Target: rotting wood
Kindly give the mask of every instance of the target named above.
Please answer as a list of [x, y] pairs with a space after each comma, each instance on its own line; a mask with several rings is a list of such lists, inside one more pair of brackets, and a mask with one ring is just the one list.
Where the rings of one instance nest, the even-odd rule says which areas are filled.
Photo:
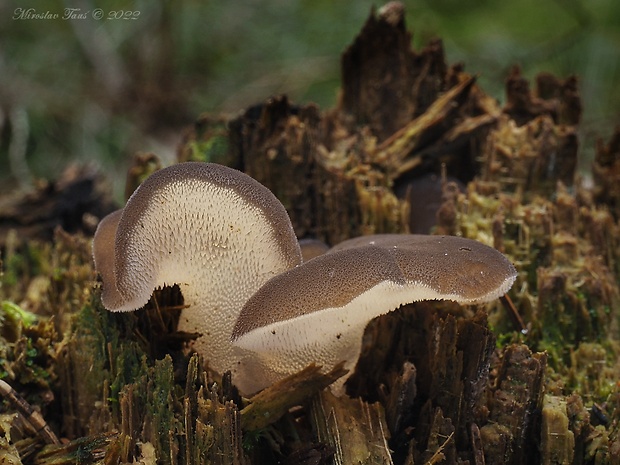
[[474, 77], [466, 77], [463, 81], [447, 91], [434, 101], [424, 113], [397, 131], [379, 145], [369, 156], [371, 163], [377, 163], [385, 169], [390, 179], [395, 179], [401, 175], [421, 165], [423, 160], [421, 152], [414, 158], [407, 159], [411, 153], [417, 153], [425, 141], [429, 139], [429, 132], [445, 132], [440, 126], [451, 126], [454, 119], [453, 113], [457, 113], [459, 108], [467, 98], [469, 90], [475, 81]]
[[335, 448], [334, 465], [360, 464], [365, 465], [393, 465], [388, 443], [389, 433], [382, 408], [378, 403], [370, 404], [360, 399], [351, 399], [347, 397], [337, 398], [329, 391], [325, 390], [318, 394], [313, 400], [311, 410], [312, 423], [317, 439], [331, 445]]
[[510, 464], [539, 463], [538, 450], [527, 446], [536, 442], [540, 435], [540, 414], [543, 398], [543, 380], [546, 367], [546, 353], [533, 354], [525, 345], [514, 345], [506, 348], [503, 353], [489, 404], [489, 422], [480, 429], [486, 464]]
[[267, 388], [251, 398], [248, 405], [241, 412], [241, 423], [244, 430], [251, 431], [261, 429], [275, 422], [280, 418], [291, 408], [298, 405], [308, 399], [313, 394], [322, 390], [346, 373], [341, 364], [322, 375], [320, 366], [312, 365], [294, 375], [290, 376]]
[[440, 40], [434, 40], [428, 46], [418, 53], [411, 49], [411, 35], [405, 28], [405, 12], [402, 4], [393, 2], [377, 13], [372, 12], [358, 36], [342, 55], [342, 87], [339, 109], [343, 115], [352, 115], [352, 125], [367, 124], [381, 142], [424, 112], [446, 88], [448, 68], [444, 58], [443, 46]]
[[83, 463], [96, 463], [102, 461], [105, 456], [107, 448], [111, 441], [116, 437], [116, 433], [102, 433], [94, 436], [79, 438], [66, 444], [58, 445], [51, 445], [47, 446], [37, 454], [32, 463], [34, 465], [71, 465]]
[[11, 402], [15, 407], [24, 417], [25, 422], [44, 440], [46, 444], [59, 444], [60, 442], [55, 434], [38, 411], [36, 410], [17, 393], [9, 384], [2, 380], [0, 380], [0, 395]]
[[592, 165], [592, 173], [594, 182], [593, 195], [595, 201], [600, 204], [607, 205], [612, 212], [617, 221], [620, 217], [620, 126], [617, 126], [610, 141], [606, 144], [600, 139], [597, 144], [595, 158]]
[[431, 424], [430, 433], [426, 446], [426, 450], [420, 455], [420, 461], [425, 464], [432, 465], [443, 463], [455, 463], [457, 454], [454, 440], [455, 430], [450, 419], [444, 417], [441, 408], [437, 408], [434, 413]]
[[567, 415], [566, 402], [564, 398], [547, 394], [544, 397], [542, 409], [541, 444], [541, 459], [543, 465], [572, 465], [574, 457], [575, 440], [574, 433], [569, 428], [569, 420]]
[[581, 102], [577, 89], [577, 81], [574, 76], [561, 80], [547, 73], [542, 73], [537, 76], [535, 92], [531, 92], [529, 82], [521, 74], [519, 66], [514, 66], [506, 82], [507, 101], [503, 111], [520, 126], [542, 115], [548, 115], [559, 125], [575, 125], [579, 123], [582, 109]]
[[81, 232], [91, 235], [96, 227], [98, 220], [113, 210], [111, 192], [102, 175], [91, 167], [80, 167], [72, 165], [67, 168], [58, 180], [52, 182], [48, 181], [40, 181], [33, 191], [23, 192], [18, 191], [0, 198], [0, 250], [6, 246], [7, 235], [12, 230], [16, 231], [21, 239], [52, 241], [55, 228], [59, 226], [65, 231], [72, 233]]

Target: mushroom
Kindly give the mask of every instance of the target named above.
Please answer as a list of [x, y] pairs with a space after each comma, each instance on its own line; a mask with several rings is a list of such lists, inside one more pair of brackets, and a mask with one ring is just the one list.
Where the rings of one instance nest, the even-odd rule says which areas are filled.
[[[319, 363], [328, 369], [343, 360], [350, 374], [360, 355], [363, 331], [370, 320], [408, 303], [424, 300], [451, 300], [463, 304], [476, 304], [491, 301], [505, 294], [511, 287], [516, 277], [515, 267], [497, 250], [473, 240], [452, 236], [394, 235], [367, 236], [345, 241], [324, 254], [272, 278], [251, 297], [242, 309], [232, 334], [233, 344], [256, 353], [261, 365], [267, 364], [271, 369], [270, 378], [256, 376], [253, 389], [257, 390], [288, 374], [296, 372], [311, 363]], [[346, 378], [339, 379], [332, 388], [337, 394], [341, 392]]]
[[195, 349], [208, 358], [211, 368], [220, 373], [231, 369], [236, 383], [245, 394], [244, 368], [248, 355], [245, 350], [232, 346], [230, 337], [239, 312], [248, 299], [270, 278], [301, 263], [301, 252], [289, 218], [284, 207], [268, 189], [244, 173], [220, 165], [190, 162], [171, 166], [154, 173], [131, 196], [124, 209], [113, 213], [101, 221], [93, 240], [93, 252], [96, 269], [100, 272], [103, 282], [102, 303], [110, 311], [131, 311], [142, 307], [147, 303], [154, 289], [166, 285], [179, 284], [187, 308], [182, 313], [178, 329], [202, 334], [195, 342]]

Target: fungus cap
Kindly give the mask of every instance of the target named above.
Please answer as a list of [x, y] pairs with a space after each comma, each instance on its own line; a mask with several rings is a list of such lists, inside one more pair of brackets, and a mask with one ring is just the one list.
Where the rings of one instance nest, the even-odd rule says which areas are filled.
[[[205, 356], [216, 371], [234, 370], [243, 354], [236, 353], [230, 342], [230, 335], [240, 309], [250, 296], [271, 277], [301, 263], [301, 252], [286, 210], [268, 189], [244, 173], [221, 165], [190, 162], [171, 166], [154, 173], [131, 196], [122, 212], [102, 221], [95, 238], [93, 248], [97, 270], [101, 272], [104, 290], [101, 301], [109, 311], [127, 311], [145, 306], [155, 288], [178, 283], [188, 308], [183, 311], [178, 329], [204, 334], [196, 341], [195, 348]], [[113, 273], [108, 272], [113, 255]], [[116, 222], [114, 241], [110, 240]]]
[[[105, 308], [118, 311], [139, 309], [147, 302], [156, 286], [178, 283], [184, 275], [200, 273], [216, 274], [211, 259], [231, 258], [236, 261], [234, 268], [241, 271], [242, 265], [252, 263], [252, 270], [262, 277], [273, 275], [272, 262], [284, 262], [275, 266], [280, 270], [287, 269], [300, 263], [300, 252], [286, 210], [268, 189], [244, 173], [216, 164], [190, 162], [171, 166], [152, 174], [131, 196], [125, 208], [115, 212], [102, 220], [98, 228], [93, 245], [96, 267], [101, 272], [107, 271], [111, 262], [105, 259], [113, 255], [114, 272], [116, 292], [103, 297]], [[179, 258], [187, 259], [193, 267], [189, 270], [175, 264]], [[114, 288], [113, 283], [107, 283], [105, 272], [104, 287]], [[247, 283], [233, 279], [238, 286], [242, 287]], [[255, 260], [262, 252], [265, 262]]]
[[451, 300], [464, 304], [484, 303], [497, 298], [509, 291], [516, 277], [516, 269], [500, 252], [476, 241], [450, 236], [404, 235], [376, 235], [356, 238], [338, 245], [325, 254], [272, 278], [249, 299], [240, 314], [232, 334], [233, 343], [248, 350], [253, 350], [272, 360], [276, 369], [284, 373], [293, 372], [313, 362], [329, 367], [345, 359], [347, 368], [353, 368], [359, 356], [363, 331], [369, 321], [375, 317], [389, 312], [404, 304], [422, 300]]

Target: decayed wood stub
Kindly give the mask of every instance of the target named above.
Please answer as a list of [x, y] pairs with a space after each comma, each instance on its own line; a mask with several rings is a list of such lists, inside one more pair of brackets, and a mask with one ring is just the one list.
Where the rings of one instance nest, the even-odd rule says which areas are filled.
[[340, 111], [345, 115], [350, 115], [356, 125], [368, 125], [374, 135], [381, 141], [387, 138], [426, 110], [446, 88], [447, 66], [444, 59], [444, 53], [441, 41], [434, 41], [420, 53], [411, 50], [411, 33], [406, 30], [405, 26], [403, 6], [395, 2], [379, 10], [378, 14], [372, 12], [357, 38], [343, 53], [341, 68], [343, 85], [340, 97]]
[[[456, 318], [452, 315], [462, 315], [457, 306], [421, 303], [403, 307], [397, 312], [373, 321], [367, 329], [365, 337], [367, 345], [354, 375], [348, 382], [348, 392], [355, 396], [360, 393], [381, 400], [386, 410], [386, 416], [392, 435], [390, 445], [396, 457], [411, 457], [417, 464], [428, 451], [437, 451], [439, 446], [428, 446], [438, 440], [434, 428], [449, 421], [451, 437], [448, 450], [456, 451], [450, 456], [468, 457], [471, 453], [469, 426], [473, 421], [483, 425], [487, 420], [486, 396], [491, 354], [495, 347], [495, 339], [487, 326], [485, 313], [479, 313], [473, 318]], [[436, 417], [440, 410], [442, 420], [437, 423]]]
[[56, 227], [61, 227], [69, 233], [83, 232], [89, 235], [93, 233], [98, 220], [113, 210], [111, 191], [102, 174], [91, 167], [82, 167], [73, 165], [68, 167], [56, 181], [40, 181], [34, 190], [24, 192], [16, 191], [11, 194], [0, 198], [0, 249], [4, 249], [10, 231], [17, 231], [20, 241], [35, 240], [52, 241]]
[[493, 131], [482, 156], [483, 163], [481, 177], [485, 180], [494, 180], [500, 183], [501, 189], [506, 192], [517, 191], [527, 196], [538, 194], [547, 196], [553, 193], [558, 182], [568, 186], [572, 186], [577, 165], [578, 140], [576, 126], [579, 122], [581, 111], [581, 103], [576, 90], [576, 80], [572, 77], [563, 82], [548, 75], [539, 75], [536, 93], [531, 91], [527, 80], [521, 76], [519, 67], [515, 67], [506, 82], [507, 102], [503, 110], [504, 116], [498, 120], [497, 128]]
[[315, 237], [334, 244], [353, 236], [377, 232], [395, 232], [406, 229], [407, 211], [405, 203], [397, 199], [389, 188], [388, 177], [364, 164], [360, 156], [362, 140], [356, 141], [357, 135], [351, 135], [351, 143], [359, 146], [355, 148], [343, 146], [331, 151], [326, 149], [323, 140], [325, 129], [325, 123], [314, 106], [298, 107], [291, 105], [285, 97], [277, 97], [251, 109], [230, 123], [230, 136], [233, 153], [244, 171], [271, 189], [286, 207], [297, 235], [301, 237]]
[[389, 433], [384, 417], [382, 408], [378, 403], [369, 404], [359, 399], [352, 399], [345, 397], [339, 399], [335, 397], [328, 391], [324, 391], [315, 397], [312, 404], [311, 411], [312, 423], [317, 439], [333, 446], [335, 450], [333, 464], [338, 465], [358, 464], [369, 465], [393, 465], [390, 450], [388, 445]]
[[541, 443], [541, 457], [543, 465], [550, 464], [572, 464], [574, 458], [575, 438], [574, 434], [569, 428], [569, 422], [566, 405], [566, 400], [562, 397], [545, 395], [542, 410]]
[[595, 159], [592, 165], [592, 171], [594, 184], [593, 191], [593, 195], [596, 202], [608, 206], [613, 213], [617, 221], [620, 217], [620, 125], [616, 129], [609, 142], [606, 144], [602, 141], [598, 141]]
[[549, 195], [554, 191], [558, 181], [568, 185], [573, 185], [577, 159], [577, 139], [575, 127], [569, 126], [558, 126], [554, 124], [552, 118], [546, 115], [542, 115], [520, 126], [506, 116], [499, 119], [497, 129], [492, 132], [483, 157], [484, 163], [482, 180], [498, 180], [502, 190], [507, 192], [516, 191], [529, 196], [533, 194]]
[[540, 412], [543, 396], [543, 382], [546, 366], [546, 357], [545, 353], [533, 354], [525, 345], [515, 345], [508, 348], [503, 352], [489, 406], [489, 422], [480, 429], [486, 464], [510, 464], [539, 463], [538, 449], [530, 446], [538, 442], [540, 435]]
[[[255, 106], [230, 123], [230, 133], [231, 147], [235, 158], [246, 173], [271, 189], [284, 205], [290, 216], [296, 233], [299, 237], [312, 236], [331, 242], [347, 236], [351, 228], [349, 222], [359, 222], [359, 214], [355, 206], [356, 192], [353, 180], [342, 179], [338, 182], [338, 172], [331, 171], [317, 162], [320, 132], [320, 116], [315, 106], [301, 107], [291, 105], [286, 97], [275, 97], [263, 104]], [[329, 214], [337, 202], [341, 206], [341, 214], [339, 218]]]
[[514, 66], [506, 82], [507, 101], [503, 111], [520, 126], [542, 115], [547, 115], [551, 117], [555, 124], [573, 126], [578, 124], [581, 118], [582, 106], [577, 87], [577, 80], [574, 76], [561, 80], [548, 73], [541, 73], [536, 78], [536, 87], [534, 92], [530, 91], [529, 82], [521, 74], [520, 67]]

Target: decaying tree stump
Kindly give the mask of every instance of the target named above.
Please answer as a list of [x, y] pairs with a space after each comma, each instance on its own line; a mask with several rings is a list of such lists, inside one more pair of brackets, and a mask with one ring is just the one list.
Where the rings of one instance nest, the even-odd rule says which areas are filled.
[[[523, 464], [618, 463], [620, 407], [618, 339], [620, 261], [618, 172], [619, 134], [598, 148], [591, 191], [575, 178], [581, 105], [574, 76], [564, 80], [539, 74], [534, 92], [516, 67], [507, 78], [507, 104], [503, 107], [482, 91], [461, 65], [447, 65], [439, 39], [418, 52], [411, 49], [402, 5], [394, 2], [373, 13], [342, 57], [342, 89], [337, 107], [324, 112], [314, 105], [299, 106], [278, 95], [250, 108], [231, 121], [205, 114], [188, 130], [178, 150], [179, 161], [198, 160], [217, 162], [241, 169], [271, 189], [285, 205], [299, 238], [316, 237], [332, 245], [356, 235], [412, 230], [465, 236], [495, 246], [513, 260], [520, 276], [506, 299], [481, 308], [434, 302], [414, 303], [373, 321], [366, 330], [362, 356], [342, 398], [336, 398], [324, 388], [343, 374], [342, 367], [308, 368], [248, 399], [242, 399], [227, 374], [221, 378], [208, 370], [208, 360], [188, 352], [186, 343], [196, 336], [175, 331], [183, 300], [177, 287], [157, 292], [145, 308], [132, 314], [112, 314], [102, 309], [87, 238], [57, 230], [51, 242], [52, 225], [71, 226], [39, 212], [57, 211], [72, 183], [50, 184], [0, 210], [4, 268], [0, 298], [20, 304], [1, 307], [0, 376], [45, 418], [64, 444], [47, 445], [25, 412], [6, 400], [0, 414], [0, 463], [216, 464]], [[128, 174], [127, 195], [160, 164], [153, 154], [140, 154]], [[79, 209], [80, 221], [109, 212], [109, 201], [88, 189], [88, 209]], [[426, 214], [411, 204], [439, 205]], [[28, 314], [40, 315], [37, 324], [25, 321]], [[81, 222], [76, 229], [92, 234]], [[42, 200], [47, 190], [57, 197]]]

